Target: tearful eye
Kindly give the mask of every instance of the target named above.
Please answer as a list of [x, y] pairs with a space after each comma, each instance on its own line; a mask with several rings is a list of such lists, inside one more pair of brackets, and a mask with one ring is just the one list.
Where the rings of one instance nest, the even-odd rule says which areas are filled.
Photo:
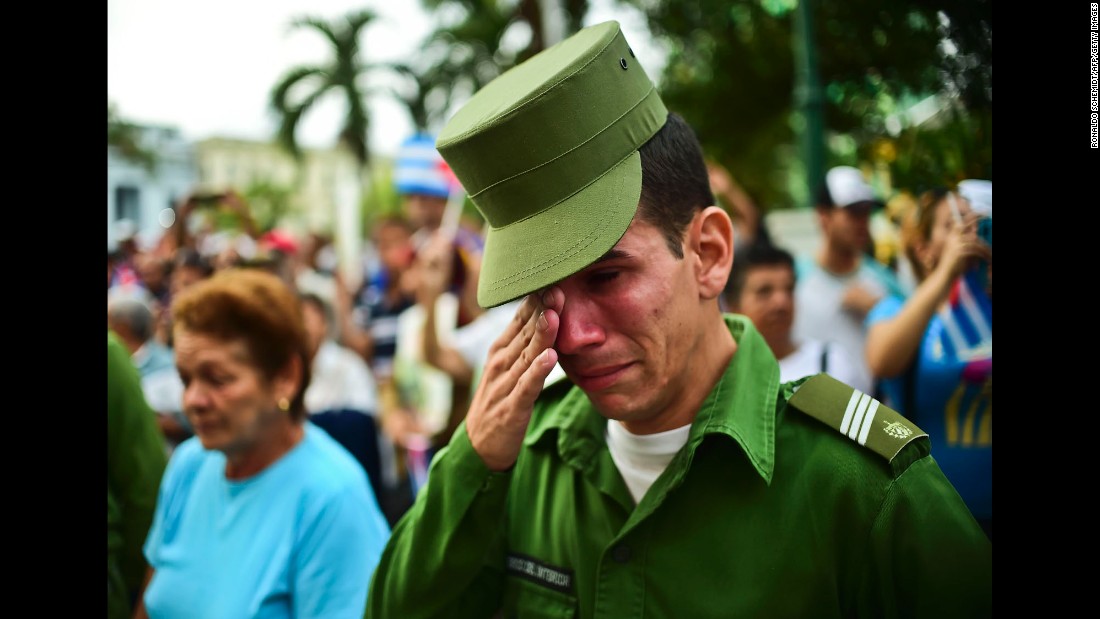
[[593, 284], [598, 284], [596, 285], [607, 283], [617, 278], [621, 272], [617, 271], [600, 271], [591, 274], [589, 281]]

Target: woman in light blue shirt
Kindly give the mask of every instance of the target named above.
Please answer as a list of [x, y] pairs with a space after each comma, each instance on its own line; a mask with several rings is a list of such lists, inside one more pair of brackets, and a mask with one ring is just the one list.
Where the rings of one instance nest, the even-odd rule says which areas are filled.
[[360, 618], [364, 611], [368, 585], [390, 531], [362, 468], [339, 444], [307, 420], [302, 397], [310, 381], [308, 343], [296, 294], [274, 275], [258, 270], [234, 268], [188, 289], [172, 304], [177, 367], [184, 384], [183, 407], [196, 436], [181, 444], [173, 455], [161, 485], [156, 513], [144, 548], [151, 570], [142, 610], [150, 617], [195, 618], [291, 617]]

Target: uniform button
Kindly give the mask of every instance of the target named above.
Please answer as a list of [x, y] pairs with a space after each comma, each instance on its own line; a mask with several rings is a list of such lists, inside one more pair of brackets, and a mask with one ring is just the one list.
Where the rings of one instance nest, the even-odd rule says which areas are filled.
[[625, 58], [620, 58], [620, 65], [623, 70], [625, 70], [629, 67]]
[[614, 548], [612, 552], [612, 557], [615, 562], [622, 564], [627, 563], [630, 559], [632, 554], [631, 550], [627, 545], [623, 544]]

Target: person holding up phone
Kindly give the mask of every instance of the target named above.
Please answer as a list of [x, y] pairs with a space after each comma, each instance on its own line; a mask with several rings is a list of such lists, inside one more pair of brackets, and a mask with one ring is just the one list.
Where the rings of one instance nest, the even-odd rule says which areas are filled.
[[221, 192], [196, 191], [181, 199], [175, 209], [175, 218], [167, 233], [162, 236], [157, 252], [169, 256], [174, 256], [179, 248], [189, 248], [198, 249], [199, 240], [191, 229], [192, 218], [200, 212], [214, 210], [225, 210], [236, 215], [241, 231], [253, 240], [259, 239], [259, 232], [247, 201], [240, 194], [233, 190]]
[[893, 296], [880, 301], [867, 316], [866, 360], [875, 376], [884, 379], [882, 385], [890, 405], [929, 433], [933, 454], [991, 540], [992, 509], [992, 339], [991, 244], [978, 236], [980, 216], [972, 210], [971, 202], [955, 192], [940, 189], [923, 193], [906, 237], [906, 251], [920, 282], [907, 301]]

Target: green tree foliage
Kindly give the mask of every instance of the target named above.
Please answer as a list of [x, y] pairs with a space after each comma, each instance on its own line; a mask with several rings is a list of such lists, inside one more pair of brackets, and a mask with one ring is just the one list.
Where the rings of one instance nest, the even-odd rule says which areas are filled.
[[[434, 133], [440, 129], [453, 111], [453, 106], [464, 101], [493, 79], [511, 67], [545, 48], [540, 0], [420, 0], [425, 10], [436, 16], [440, 25], [427, 37], [416, 57], [407, 62], [391, 63], [385, 67], [401, 78], [390, 93], [403, 104], [417, 130]], [[374, 216], [399, 211], [400, 200], [392, 190], [389, 168], [380, 167], [372, 173], [373, 179], [365, 199], [368, 227]], [[579, 29], [588, 6], [588, 0], [562, 0], [565, 36]], [[481, 216], [468, 198], [462, 214], [469, 219], [476, 220]]]
[[291, 212], [291, 199], [294, 191], [289, 187], [283, 186], [270, 181], [257, 181], [249, 185], [243, 193], [245, 199], [248, 204], [257, 229], [261, 232], [266, 232], [276, 227], [282, 219]]
[[142, 128], [122, 118], [114, 104], [108, 101], [108, 146], [115, 149], [118, 154], [125, 159], [142, 166], [151, 172], [156, 165], [157, 158], [154, 152], [141, 146]]
[[[444, 116], [451, 103], [453, 96], [452, 84], [457, 80], [451, 66], [442, 60], [434, 63], [425, 63], [426, 67], [419, 70], [409, 63], [393, 63], [388, 66], [404, 80], [403, 86], [391, 89], [391, 94], [406, 108], [417, 132], [429, 131], [444, 120]], [[432, 45], [429, 51], [440, 52], [440, 46]]]
[[891, 167], [894, 185], [918, 193], [925, 189], [938, 186], [950, 187], [967, 178], [992, 180], [991, 110], [964, 111], [960, 109], [945, 110], [942, 123], [933, 128], [915, 127], [904, 130], [892, 144]]
[[[825, 96], [825, 125], [830, 136], [847, 136], [856, 143], [856, 156], [868, 158], [883, 138], [905, 138], [894, 162], [912, 173], [939, 148], [942, 157], [963, 162], [964, 156], [991, 156], [991, 133], [964, 134], [957, 127], [932, 137], [939, 129], [904, 126], [906, 103], [938, 92], [958, 100], [967, 123], [991, 115], [991, 0], [891, 0], [847, 0], [843, 2], [816, 2], [814, 11], [818, 66]], [[792, 112], [794, 77], [791, 16], [798, 0], [622, 0], [645, 11], [651, 31], [666, 41], [671, 52], [661, 82], [663, 100], [695, 127], [708, 155], [725, 164], [764, 208], [791, 207], [790, 178], [798, 173], [795, 133], [797, 118]], [[972, 169], [991, 169], [991, 160], [962, 164]], [[847, 163], [845, 153], [833, 153], [828, 164]], [[983, 145], [966, 145], [975, 138], [988, 141]]]
[[367, 92], [361, 81], [373, 67], [361, 59], [360, 39], [364, 29], [375, 17], [375, 13], [360, 10], [330, 23], [314, 17], [301, 17], [292, 21], [291, 28], [308, 28], [325, 37], [331, 46], [332, 56], [326, 64], [292, 67], [277, 83], [270, 94], [270, 106], [280, 119], [276, 140], [297, 159], [302, 155], [297, 141], [296, 132], [302, 117], [323, 98], [332, 93], [342, 94], [345, 104], [345, 116], [337, 141], [350, 150], [362, 166], [370, 161], [368, 138], [369, 116], [364, 97]]
[[[415, 63], [392, 65], [393, 69], [406, 77], [407, 86], [396, 94], [408, 109], [416, 127], [430, 131], [442, 125], [452, 111], [452, 105], [463, 101], [503, 72], [547, 47], [544, 24], [540, 0], [421, 0], [426, 11], [441, 17], [442, 24], [428, 37]], [[563, 0], [562, 5], [565, 35], [579, 30], [588, 5], [588, 0]]]

